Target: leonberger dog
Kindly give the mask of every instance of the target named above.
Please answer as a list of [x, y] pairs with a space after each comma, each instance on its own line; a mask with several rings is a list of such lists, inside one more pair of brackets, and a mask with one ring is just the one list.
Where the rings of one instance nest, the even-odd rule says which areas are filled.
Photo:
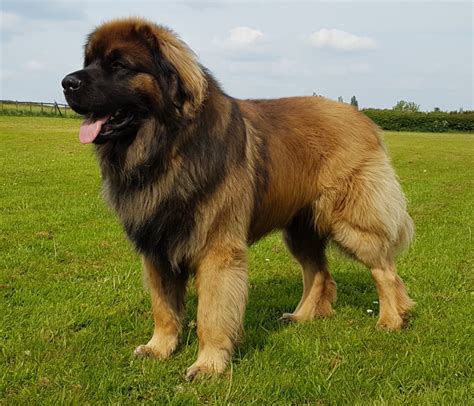
[[181, 330], [186, 286], [189, 277], [194, 276], [198, 298], [197, 327], [199, 350], [197, 360], [187, 371], [187, 378], [224, 371], [241, 332], [248, 291], [247, 247], [273, 230], [282, 230], [288, 249], [301, 265], [303, 277], [303, 295], [294, 312], [281, 316], [286, 321], [306, 321], [333, 314], [332, 304], [336, 297], [336, 286], [328, 268], [325, 250], [330, 241], [370, 269], [378, 291], [380, 307], [379, 326], [391, 330], [401, 329], [413, 303], [395, 269], [395, 256], [410, 244], [413, 234], [413, 224], [406, 208], [406, 200], [388, 157], [378, 128], [371, 120], [351, 106], [319, 97], [297, 97], [261, 100], [239, 100], [228, 96], [187, 45], [169, 29], [142, 19], [116, 19], [98, 27], [89, 35], [85, 48], [84, 68], [68, 75], [62, 81], [65, 96], [72, 109], [86, 118], [80, 129], [80, 142], [94, 144], [102, 175], [104, 195], [117, 214], [130, 240], [141, 256], [150, 291], [155, 330], [149, 342], [136, 348], [135, 355], [167, 358], [176, 348]]

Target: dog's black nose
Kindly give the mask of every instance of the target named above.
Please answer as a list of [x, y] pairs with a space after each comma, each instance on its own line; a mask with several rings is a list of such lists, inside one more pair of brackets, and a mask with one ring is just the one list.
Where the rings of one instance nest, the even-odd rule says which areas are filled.
[[73, 74], [68, 74], [62, 81], [62, 87], [67, 91], [74, 91], [78, 90], [81, 86], [82, 82], [78, 77]]

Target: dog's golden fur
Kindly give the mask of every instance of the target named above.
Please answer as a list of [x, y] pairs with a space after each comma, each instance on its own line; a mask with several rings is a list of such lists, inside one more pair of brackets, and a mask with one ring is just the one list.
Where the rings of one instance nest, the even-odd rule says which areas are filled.
[[[86, 65], [119, 49], [123, 58], [135, 66], [155, 65], [150, 53], [171, 67], [165, 85], [150, 73], [138, 72], [128, 83], [129, 91], [145, 95], [157, 113], [148, 115], [141, 123], [132, 142], [120, 150], [111, 143], [96, 146], [104, 181], [105, 196], [120, 218], [130, 238], [141, 254], [150, 289], [155, 327], [152, 340], [136, 349], [136, 355], [154, 355], [165, 359], [176, 349], [180, 331], [187, 277], [194, 274], [199, 299], [197, 319], [199, 342], [198, 360], [188, 369], [188, 376], [224, 371], [241, 331], [247, 293], [246, 246], [275, 229], [283, 230], [289, 250], [302, 265], [304, 286], [302, 298], [294, 312], [283, 315], [284, 320], [302, 321], [333, 314], [332, 304], [336, 296], [336, 286], [329, 272], [324, 252], [327, 243], [332, 240], [345, 252], [371, 269], [380, 298], [380, 326], [390, 329], [400, 329], [412, 302], [395, 270], [395, 257], [412, 240], [413, 224], [406, 210], [406, 201], [388, 158], [379, 130], [365, 115], [348, 105], [317, 97], [298, 97], [273, 100], [236, 100], [226, 95], [185, 44], [170, 30], [138, 18], [108, 22], [92, 33], [86, 47]], [[158, 159], [167, 164], [142, 173], [144, 166], [158, 165]], [[120, 165], [113, 164], [112, 154], [122, 154]], [[158, 139], [172, 140], [164, 147], [158, 146]], [[168, 102], [179, 93], [180, 104]], [[159, 151], [151, 162], [152, 151]]]

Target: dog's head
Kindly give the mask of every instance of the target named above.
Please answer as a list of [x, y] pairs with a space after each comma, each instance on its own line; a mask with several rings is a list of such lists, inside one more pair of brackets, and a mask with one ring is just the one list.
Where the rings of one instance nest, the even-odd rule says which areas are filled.
[[85, 48], [84, 68], [67, 75], [62, 81], [65, 96], [68, 103], [74, 111], [87, 117], [80, 129], [81, 142], [99, 144], [135, 135], [142, 123], [152, 115], [165, 124], [189, 119], [195, 115], [204, 100], [206, 88], [206, 76], [198, 63], [194, 54], [172, 31], [141, 19], [121, 19], [106, 23], [96, 29], [88, 38]]

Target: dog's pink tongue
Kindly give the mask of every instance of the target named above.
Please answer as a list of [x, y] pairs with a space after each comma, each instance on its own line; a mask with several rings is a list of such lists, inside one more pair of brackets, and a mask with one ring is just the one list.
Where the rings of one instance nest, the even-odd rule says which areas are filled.
[[98, 135], [101, 129], [103, 124], [107, 121], [110, 115], [103, 117], [95, 120], [87, 119], [81, 124], [79, 135], [80, 143], [85, 144], [92, 143]]

